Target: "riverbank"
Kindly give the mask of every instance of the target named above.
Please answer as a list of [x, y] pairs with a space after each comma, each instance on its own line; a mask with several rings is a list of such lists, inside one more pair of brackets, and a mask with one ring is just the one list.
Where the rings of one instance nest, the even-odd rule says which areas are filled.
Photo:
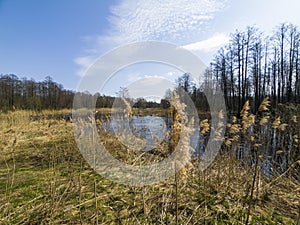
[[[141, 188], [119, 185], [95, 173], [82, 157], [76, 145], [72, 129], [72, 123], [66, 120], [48, 119], [31, 121], [32, 112], [22, 111], [1, 114], [0, 145], [1, 150], [0, 161], [0, 224], [31, 224], [35, 223], [70, 224], [175, 224], [177, 219], [179, 224], [244, 224], [248, 215], [249, 205], [251, 205], [250, 220], [252, 224], [298, 224], [300, 211], [300, 183], [290, 174], [297, 174], [300, 167], [295, 163], [285, 174], [276, 174], [271, 177], [266, 177], [262, 174], [257, 175], [253, 192], [250, 199], [253, 180], [254, 168], [242, 164], [231, 155], [222, 151], [211, 165], [204, 172], [198, 171], [199, 160], [193, 159], [191, 168], [156, 185]], [[154, 153], [142, 154], [138, 152], [133, 152], [118, 142], [117, 138], [110, 134], [101, 133], [100, 138], [104, 140], [109, 151], [117, 158], [132, 165], [139, 158], [141, 163], [147, 163], [162, 160], [164, 156]], [[43, 115], [63, 114], [67, 112], [43, 111]], [[163, 142], [160, 147], [165, 150], [168, 146]]]

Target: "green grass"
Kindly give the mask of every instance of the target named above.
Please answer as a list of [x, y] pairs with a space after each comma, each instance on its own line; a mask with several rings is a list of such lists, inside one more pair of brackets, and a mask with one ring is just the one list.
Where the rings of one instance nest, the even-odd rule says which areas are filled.
[[[0, 150], [0, 224], [137, 224], [175, 224], [175, 185], [174, 176], [159, 184], [142, 188], [132, 187], [117, 184], [95, 173], [83, 159], [76, 145], [73, 135], [71, 123], [63, 121], [53, 120], [29, 121], [33, 112], [21, 111], [0, 114]], [[247, 208], [249, 201], [249, 190], [251, 186], [253, 169], [242, 166], [239, 162], [225, 154], [220, 154], [204, 173], [197, 170], [198, 160], [193, 160], [194, 167], [187, 171], [187, 176], [179, 179], [178, 192], [178, 224], [244, 224], [247, 213]], [[254, 205], [251, 211], [250, 224], [295, 224], [299, 216], [300, 196], [300, 184], [287, 176], [279, 176], [273, 178], [261, 177], [261, 190], [254, 192]], [[106, 141], [111, 153], [128, 163], [140, 156], [140, 152], [131, 152], [119, 143], [113, 135], [100, 134], [101, 138]], [[160, 160], [162, 156], [149, 155], [141, 158], [141, 163], [145, 163]], [[166, 145], [161, 145], [162, 152]], [[45, 114], [54, 112], [42, 112]], [[296, 166], [292, 171], [297, 170]]]

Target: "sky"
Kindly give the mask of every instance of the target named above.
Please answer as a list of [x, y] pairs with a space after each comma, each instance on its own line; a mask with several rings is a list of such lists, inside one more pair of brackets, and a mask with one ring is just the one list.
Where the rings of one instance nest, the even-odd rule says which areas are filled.
[[[49, 76], [68, 89], [76, 90], [85, 76], [88, 68], [99, 58], [112, 50], [124, 45], [141, 41], [161, 41], [170, 43], [188, 50], [198, 56], [207, 66], [219, 48], [227, 43], [230, 36], [236, 29], [243, 30], [249, 25], [254, 25], [269, 35], [277, 25], [283, 22], [290, 22], [300, 27], [300, 1], [296, 0], [179, 0], [87, 0], [0, 0], [0, 74], [14, 74], [21, 78], [25, 77], [40, 81]], [[105, 94], [113, 95], [122, 86], [142, 87], [143, 83], [149, 83], [151, 76], [158, 83], [159, 79], [166, 79], [173, 82], [184, 71], [161, 63], [140, 63], [136, 65], [130, 65], [112, 75], [100, 89]], [[160, 82], [166, 88], [173, 86]]]

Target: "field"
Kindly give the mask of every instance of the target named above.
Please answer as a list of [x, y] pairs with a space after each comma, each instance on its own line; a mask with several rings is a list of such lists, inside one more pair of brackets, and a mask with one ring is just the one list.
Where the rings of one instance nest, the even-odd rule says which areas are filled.
[[[248, 108], [244, 105], [244, 117], [237, 121], [227, 125], [229, 131], [221, 151], [211, 165], [204, 171], [198, 170], [199, 159], [191, 156], [189, 168], [181, 170], [164, 182], [149, 186], [139, 187], [132, 187], [118, 184], [99, 175], [87, 164], [81, 155], [76, 144], [72, 128], [72, 122], [61, 119], [54, 119], [44, 118], [36, 120], [31, 119], [35, 112], [27, 111], [17, 111], [0, 114], [0, 147], [1, 151], [0, 160], [0, 224], [300, 224], [300, 165], [298, 141], [295, 135], [299, 135], [299, 123], [292, 113], [299, 113], [298, 107], [284, 106], [287, 112], [276, 127], [277, 112], [270, 113], [275, 115], [273, 120], [266, 118], [266, 109], [257, 116], [251, 125], [251, 115]], [[98, 132], [111, 154], [129, 164], [140, 163], [147, 163], [161, 160], [165, 155], [154, 152], [144, 153], [132, 151], [118, 142], [115, 136], [106, 132]], [[264, 175], [260, 162], [264, 162], [266, 155], [262, 153], [274, 142], [267, 138], [274, 137], [274, 130], [278, 131], [274, 140], [280, 141], [283, 149], [276, 149], [275, 154], [279, 155], [287, 152], [294, 154], [281, 172], [272, 170], [271, 175]], [[237, 136], [243, 137], [243, 143], [249, 142], [255, 151], [254, 163], [250, 164], [245, 163], [245, 158], [239, 159], [234, 155], [241, 139], [236, 140]], [[58, 115], [68, 113], [68, 111], [43, 111], [38, 115]], [[163, 153], [167, 151], [168, 143], [162, 143], [158, 152]], [[263, 118], [271, 121], [260, 124]], [[204, 120], [200, 126], [205, 127]], [[234, 127], [239, 129], [234, 133]], [[248, 121], [248, 128], [244, 121]], [[250, 126], [254, 128], [246, 131]], [[246, 133], [251, 131], [253, 135]]]

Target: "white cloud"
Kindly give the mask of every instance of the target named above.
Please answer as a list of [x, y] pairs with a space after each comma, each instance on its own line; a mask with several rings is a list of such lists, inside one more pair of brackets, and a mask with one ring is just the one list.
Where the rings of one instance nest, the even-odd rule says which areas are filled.
[[136, 81], [127, 86], [130, 92], [131, 97], [136, 98], [140, 98], [140, 97], [144, 98], [151, 97], [151, 98], [155, 97], [159, 99], [162, 98], [165, 94], [167, 89], [170, 88], [170, 89], [174, 87], [174, 83], [164, 77], [159, 75], [149, 76], [146, 75], [144, 78]]
[[178, 72], [176, 73], [172, 71], [168, 72], [165, 74], [165, 78], [166, 77], [169, 79], [174, 80], [174, 78], [178, 77], [179, 73]]
[[130, 74], [129, 74], [127, 79], [129, 83], [135, 82], [143, 78], [142, 77], [140, 74], [132, 73]]
[[173, 80], [168, 77], [166, 76], [168, 75], [145, 75], [145, 76], [144, 78], [149, 80], [150, 81], [152, 79], [155, 81], [153, 82], [163, 80], [168, 80], [170, 82], [174, 82], [174, 80]]
[[90, 56], [86, 56], [84, 57], [79, 57], [74, 60], [75, 63], [81, 67], [81, 69], [76, 72], [77, 75], [81, 77], [83, 77], [87, 68], [94, 62], [95, 58], [95, 57]]
[[164, 40], [166, 41], [183, 40], [193, 33], [198, 33], [202, 30], [203, 24], [214, 18], [215, 13], [224, 7], [223, 1], [213, 0], [199, 0], [195, 1], [185, 0], [166, 0], [162, 1], [158, 0], [154, 1], [144, 0], [130, 1], [132, 0], [124, 0], [118, 5], [111, 8], [112, 15], [109, 20], [113, 29], [110, 34], [114, 41], [118, 44], [144, 40]]
[[[210, 20], [212, 20], [217, 12], [224, 8], [227, 0], [199, 0], [195, 1], [185, 0], [163, 0], [165, 1], [157, 0], [150, 1], [148, 0], [121, 0], [119, 4], [111, 7], [111, 15], [108, 19], [111, 28], [104, 34], [99, 35], [95, 44], [91, 48], [86, 51], [87, 56], [80, 57], [74, 61], [81, 67], [86, 67], [87, 62], [92, 62], [91, 58], [95, 59], [96, 52], [105, 49], [121, 45], [138, 41], [144, 41], [151, 40], [172, 42], [178, 44], [188, 43], [196, 40], [204, 29]], [[88, 36], [83, 38], [86, 42], [92, 39]], [[82, 76], [83, 68], [77, 73]]]
[[222, 46], [226, 45], [229, 41], [229, 36], [223, 33], [218, 33], [220, 34], [216, 34], [208, 39], [193, 43], [186, 45], [180, 47], [182, 47], [188, 50], [193, 51], [199, 51], [210, 52], [214, 51]]
[[85, 66], [91, 65], [89, 64], [94, 60], [90, 57], [79, 57], [75, 59], [75, 62], [80, 65]]

